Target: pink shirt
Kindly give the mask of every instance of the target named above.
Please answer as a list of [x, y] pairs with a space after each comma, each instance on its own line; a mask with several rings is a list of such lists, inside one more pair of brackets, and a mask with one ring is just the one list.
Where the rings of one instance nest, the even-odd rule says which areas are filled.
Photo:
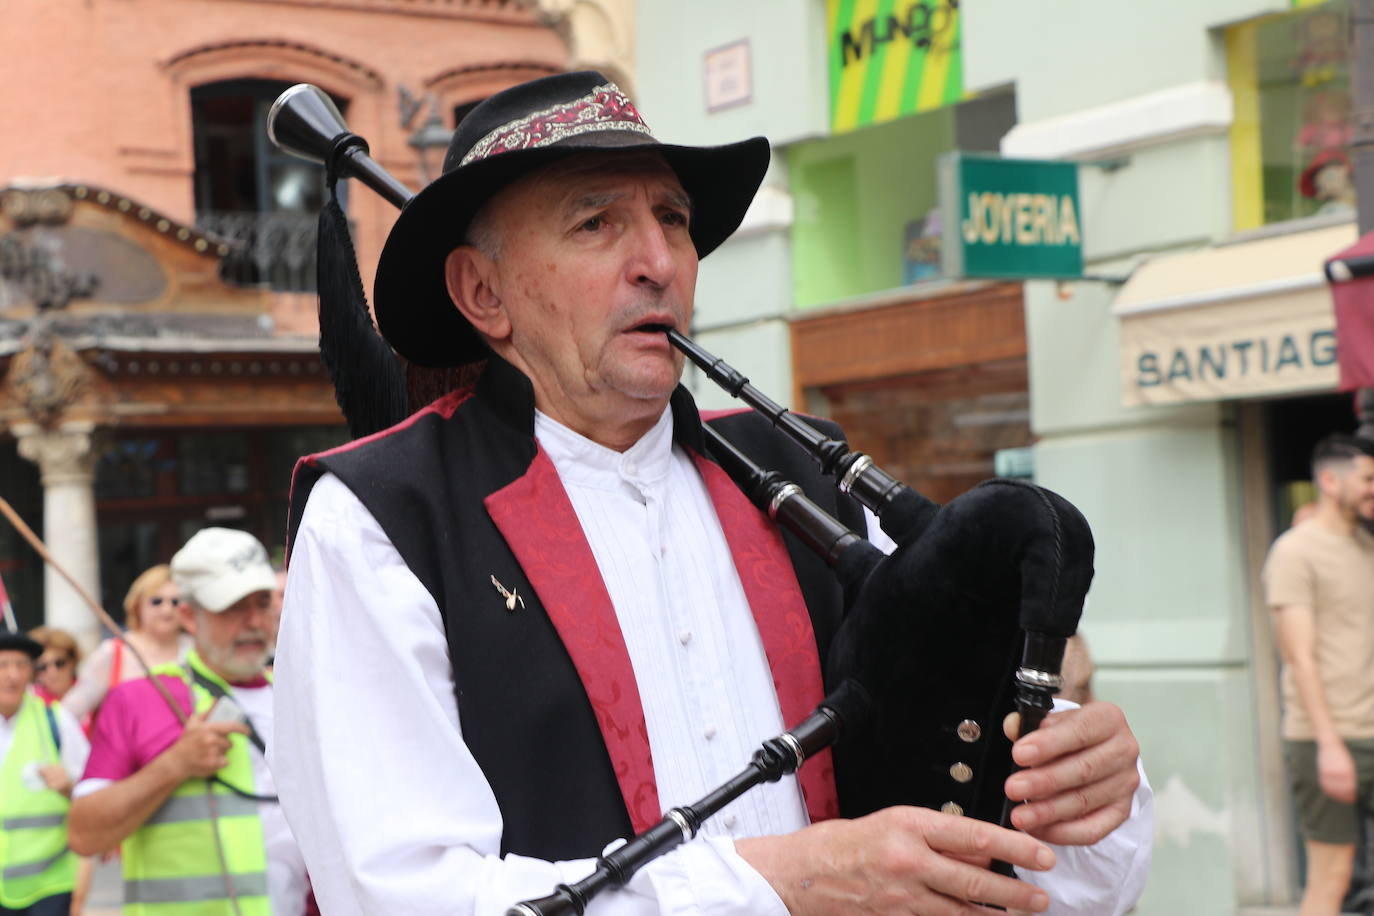
[[[120, 683], [110, 691], [96, 716], [90, 736], [91, 752], [83, 778], [117, 781], [131, 776], [173, 744], [184, 729], [157, 689], [145, 678]], [[182, 679], [169, 675], [160, 675], [159, 679], [185, 713], [193, 709], [189, 688]]]
[[[90, 734], [91, 752], [83, 779], [105, 779], [116, 781], [131, 776], [172, 745], [184, 729], [162, 695], [145, 676], [118, 684], [109, 692], [97, 714]], [[171, 675], [159, 675], [159, 679], [187, 716], [194, 709], [188, 685], [181, 678]], [[260, 679], [249, 684], [233, 685], [236, 691], [268, 688], [266, 680]]]

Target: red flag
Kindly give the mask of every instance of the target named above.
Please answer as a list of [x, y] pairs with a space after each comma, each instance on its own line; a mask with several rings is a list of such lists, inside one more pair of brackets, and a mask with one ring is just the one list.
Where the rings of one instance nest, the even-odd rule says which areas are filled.
[[1337, 351], [1340, 379], [1339, 388], [1344, 391], [1374, 386], [1374, 231], [1359, 238], [1355, 244], [1337, 254], [1326, 263], [1326, 274], [1332, 288], [1336, 325]]

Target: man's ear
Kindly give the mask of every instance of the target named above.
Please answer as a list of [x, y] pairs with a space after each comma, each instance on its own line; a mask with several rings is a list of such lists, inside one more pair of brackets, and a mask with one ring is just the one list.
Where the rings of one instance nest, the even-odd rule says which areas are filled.
[[467, 320], [483, 335], [492, 340], [503, 340], [511, 334], [510, 323], [495, 285], [497, 273], [494, 262], [474, 246], [462, 245], [450, 252], [445, 261], [445, 275], [448, 292], [455, 305]]
[[195, 635], [196, 631], [196, 619], [195, 612], [189, 601], [183, 600], [178, 608], [183, 628], [188, 634]]

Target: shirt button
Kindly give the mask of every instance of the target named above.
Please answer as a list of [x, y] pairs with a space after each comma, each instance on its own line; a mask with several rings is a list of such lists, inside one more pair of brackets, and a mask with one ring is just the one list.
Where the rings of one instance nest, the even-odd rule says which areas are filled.
[[693, 637], [692, 631], [683, 629], [678, 636], [680, 643], [684, 646], [690, 643]]
[[736, 826], [738, 822], [737, 815], [731, 814], [725, 817], [723, 821], [724, 826], [729, 830], [733, 830]]
[[637, 464], [632, 461], [627, 461], [624, 466], [624, 473], [628, 476], [635, 476], [637, 473]]
[[716, 727], [709, 725], [704, 729], [703, 734], [706, 740], [711, 740], [716, 736], [717, 732]]

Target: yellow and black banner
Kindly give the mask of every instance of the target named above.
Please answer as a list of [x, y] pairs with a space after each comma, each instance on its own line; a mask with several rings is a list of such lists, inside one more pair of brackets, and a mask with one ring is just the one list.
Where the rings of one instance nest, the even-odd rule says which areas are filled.
[[959, 0], [827, 0], [832, 132], [838, 133], [958, 102], [964, 97]]

